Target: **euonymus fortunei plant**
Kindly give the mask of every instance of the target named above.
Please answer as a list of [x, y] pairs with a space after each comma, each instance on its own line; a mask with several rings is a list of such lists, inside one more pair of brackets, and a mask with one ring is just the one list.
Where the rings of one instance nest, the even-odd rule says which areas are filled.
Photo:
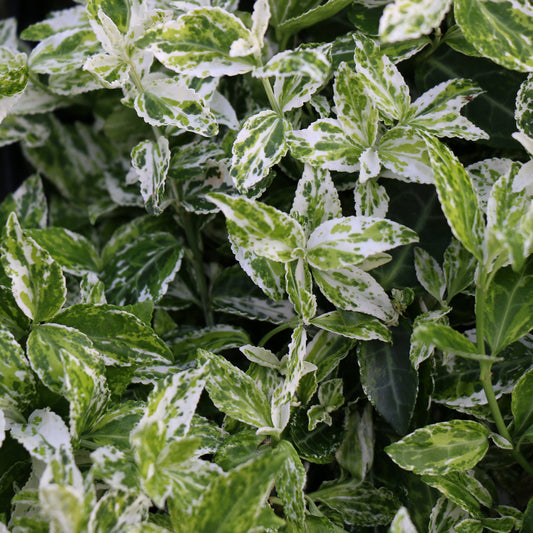
[[0, 21], [0, 145], [19, 143], [34, 172], [0, 206], [0, 532], [203, 533], [376, 531], [448, 533], [533, 531], [533, 258], [533, 5], [522, 0], [255, 0], [81, 0], [18, 33], [15, 19]]

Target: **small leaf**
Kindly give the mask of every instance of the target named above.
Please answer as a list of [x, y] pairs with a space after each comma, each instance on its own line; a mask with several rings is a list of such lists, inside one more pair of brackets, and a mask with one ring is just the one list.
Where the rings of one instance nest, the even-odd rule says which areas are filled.
[[385, 218], [388, 210], [390, 199], [385, 188], [377, 183], [377, 180], [368, 180], [362, 183], [360, 179], [356, 184], [354, 191], [355, 210], [356, 216], [363, 216]]
[[300, 316], [304, 323], [308, 323], [316, 314], [316, 298], [313, 293], [312, 279], [311, 274], [307, 265], [302, 258], [285, 264], [286, 268], [286, 287], [289, 298], [295, 309], [296, 313]]
[[388, 328], [378, 320], [365, 314], [346, 311], [334, 311], [319, 316], [311, 320], [310, 323], [324, 330], [349, 338], [363, 340], [380, 340], [384, 342], [390, 342], [391, 338]]
[[438, 423], [418, 429], [403, 439], [386, 447], [387, 454], [401, 467], [419, 474], [438, 475], [444, 475], [450, 472], [467, 470], [473, 468], [483, 457], [487, 451], [489, 431], [479, 423], [468, 420], [450, 420], [452, 421]]
[[389, 533], [417, 533], [417, 530], [411, 519], [407, 510], [405, 507], [401, 507], [396, 514], [391, 524], [389, 529]]
[[446, 288], [446, 286], [443, 272], [440, 266], [434, 258], [424, 250], [421, 248], [415, 248], [414, 254], [415, 262], [415, 269], [418, 280], [428, 293], [435, 297], [438, 301], [442, 301]]
[[452, 240], [444, 253], [443, 268], [447, 289], [447, 301], [450, 301], [456, 294], [460, 293], [470, 286], [474, 282], [474, 278], [477, 262], [474, 256], [467, 251], [456, 238]]
[[533, 371], [530, 370], [525, 374], [520, 379], [513, 390], [511, 407], [514, 419], [513, 434], [520, 435], [525, 431], [529, 429], [533, 424], [533, 406], [530, 400], [533, 389]]

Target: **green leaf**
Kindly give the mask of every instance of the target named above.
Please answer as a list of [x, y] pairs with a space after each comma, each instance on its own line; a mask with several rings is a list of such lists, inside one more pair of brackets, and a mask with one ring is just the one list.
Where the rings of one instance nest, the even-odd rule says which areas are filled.
[[293, 255], [293, 250], [304, 246], [305, 238], [303, 230], [299, 223], [285, 213], [269, 205], [242, 197], [233, 197], [219, 193], [213, 193], [208, 196], [221, 210], [227, 218], [228, 230], [232, 239], [238, 246], [251, 250], [257, 254], [274, 261], [287, 262], [298, 257]]
[[470, 515], [461, 508], [456, 505], [445, 497], [440, 497], [432, 510], [428, 526], [430, 531], [436, 533], [445, 533], [453, 530], [454, 526]]
[[0, 351], [2, 354], [0, 361], [0, 409], [7, 418], [12, 418], [19, 421], [28, 407], [31, 406], [35, 398], [35, 382], [29, 366], [25, 359], [24, 352], [11, 333], [0, 324]]
[[10, 288], [0, 285], [0, 319], [2, 326], [8, 330], [18, 339], [22, 338], [26, 333], [28, 329], [30, 321], [28, 317], [21, 311], [14, 298]]
[[412, 365], [417, 370], [422, 362], [434, 355], [435, 345], [431, 344], [426, 344], [425, 339], [420, 339], [416, 336], [416, 332], [419, 327], [426, 323], [433, 323], [445, 325], [448, 324], [446, 316], [452, 309], [448, 307], [443, 307], [441, 310], [422, 313], [415, 318], [413, 325], [413, 334], [411, 335], [409, 352]]
[[370, 38], [362, 34], [354, 34], [355, 48], [354, 56], [356, 65], [356, 70], [366, 91], [379, 111], [382, 118], [389, 122], [396, 120], [400, 121], [406, 116], [410, 103], [409, 89], [400, 73], [389, 57], [382, 53], [377, 43]]
[[334, 483], [326, 488], [322, 488], [308, 496], [314, 500], [323, 503], [338, 513], [347, 524], [368, 527], [389, 524], [397, 511], [399, 504], [393, 493], [384, 487], [378, 489], [368, 482], [361, 482], [351, 480], [343, 483]]
[[523, 133], [530, 137], [533, 137], [533, 113], [531, 110], [533, 106], [533, 76], [531, 73], [526, 80], [521, 85], [516, 98], [515, 118], [518, 129]]
[[287, 135], [287, 140], [292, 156], [297, 159], [316, 167], [320, 167], [328, 170], [337, 171], [353, 172], [359, 169], [359, 160], [362, 150], [344, 133], [341, 123], [336, 119], [325, 118], [312, 123], [307, 129], [292, 131]]
[[297, 314], [306, 324], [315, 316], [317, 307], [316, 298], [313, 293], [312, 279], [311, 274], [307, 265], [303, 259], [298, 259], [285, 264], [286, 270], [286, 290]]
[[418, 237], [415, 232], [406, 227], [386, 219], [371, 217], [352, 217], [336, 218], [323, 223], [312, 232], [307, 244], [307, 258], [311, 265], [321, 270], [336, 269], [360, 263], [372, 256], [392, 248], [417, 241]]
[[103, 363], [98, 352], [88, 337], [75, 329], [60, 325], [48, 324], [35, 327], [29, 335], [27, 347], [27, 354], [33, 369], [46, 386], [55, 392], [64, 396], [70, 403], [70, 426], [72, 435], [75, 439], [84, 431], [90, 428], [103, 411], [109, 399], [109, 394], [103, 373]]
[[270, 415], [270, 405], [264, 393], [258, 386], [255, 381], [241, 370], [222, 357], [200, 349], [199, 354], [208, 361], [210, 372], [210, 377], [206, 384], [206, 388], [212, 401], [221, 411], [234, 418], [255, 427], [272, 426]]
[[65, 302], [66, 292], [66, 284], [60, 267], [46, 250], [42, 248], [32, 239], [24, 235], [15, 214], [11, 213], [8, 219], [5, 232], [5, 237], [0, 248], [0, 256], [5, 271], [12, 283], [12, 293], [18, 305], [27, 317], [36, 322], [51, 319], [61, 308]]
[[449, 245], [444, 252], [443, 268], [447, 289], [447, 301], [450, 301], [456, 294], [460, 293], [470, 286], [474, 282], [474, 278], [477, 262], [474, 256], [469, 253], [456, 239], [452, 239]]
[[512, 394], [512, 400], [511, 407], [514, 419], [513, 430], [513, 434], [520, 435], [525, 431], [529, 429], [533, 424], [533, 407], [530, 400], [533, 389], [533, 371], [530, 371], [523, 375], [514, 388]]
[[342, 379], [335, 378], [321, 383], [318, 392], [318, 396], [319, 404], [311, 406], [307, 412], [309, 420], [309, 430], [315, 429], [319, 423], [324, 423], [328, 425], [332, 425], [332, 419], [330, 413], [340, 408], [344, 404], [343, 386]]
[[426, 141], [434, 173], [436, 186], [442, 208], [454, 235], [480, 262], [483, 257], [482, 245], [484, 230], [484, 224], [483, 217], [472, 182], [461, 163], [447, 147], [434, 138], [426, 137]]
[[94, 20], [98, 20], [99, 13], [100, 9], [117, 27], [122, 33], [126, 33], [129, 29], [132, 12], [132, 6], [133, 2], [130, 0], [88, 0], [86, 9], [89, 16]]
[[473, 468], [483, 457], [487, 451], [489, 445], [488, 440], [489, 430], [477, 422], [466, 420], [452, 420], [431, 425], [418, 429], [403, 439], [386, 447], [384, 451], [401, 467], [419, 474], [436, 475], [443, 475], [456, 471], [463, 471]]
[[480, 53], [506, 68], [523, 72], [533, 71], [533, 60], [531, 56], [531, 43], [529, 37], [533, 32], [533, 10], [529, 3], [506, 0], [497, 2], [492, 0], [477, 2], [470, 0], [455, 0], [454, 5], [454, 12], [456, 19], [466, 38]]
[[434, 258], [422, 248], [415, 248], [414, 252], [415, 264], [415, 269], [417, 277], [420, 283], [426, 290], [429, 293], [439, 301], [442, 302], [446, 288], [446, 285], [443, 272], [440, 266]]
[[251, 71], [254, 66], [254, 58], [232, 56], [232, 46], [235, 41], [242, 39], [247, 42], [251, 40], [251, 33], [236, 16], [216, 7], [195, 9], [177, 19], [162, 24], [146, 32], [138, 44], [149, 49], [162, 64], [173, 71], [198, 77], [217, 77], [225, 75], [237, 75]]
[[148, 300], [158, 302], [166, 292], [169, 284], [174, 278], [181, 265], [183, 249], [174, 236], [166, 232], [155, 232], [136, 237], [132, 235], [114, 255], [110, 257], [110, 252], [105, 249], [102, 253], [104, 260], [102, 279], [106, 287], [106, 296], [110, 302], [120, 305]]
[[193, 509], [189, 524], [190, 530], [199, 533], [232, 533], [249, 530], [254, 526], [259, 516], [261, 508], [265, 505], [276, 478], [279, 474], [287, 458], [285, 450], [268, 451], [227, 473], [216, 477], [203, 495], [198, 505]]
[[398, 316], [388, 296], [380, 285], [370, 274], [355, 266], [352, 265], [327, 271], [313, 269], [313, 276], [322, 293], [339, 309], [364, 313], [375, 317], [386, 322], [394, 321]]
[[417, 374], [412, 367], [408, 355], [408, 333], [397, 327], [393, 332], [393, 340], [392, 344], [375, 341], [360, 344], [357, 353], [363, 389], [372, 404], [397, 433], [401, 435], [407, 432], [416, 401], [418, 386]]
[[290, 215], [299, 222], [308, 237], [321, 223], [343, 216], [342, 215], [340, 200], [336, 189], [329, 172], [320, 168], [316, 168], [306, 164], [301, 178], [298, 183], [291, 210]]
[[34, 229], [26, 230], [25, 234], [30, 237], [40, 246], [45, 249], [62, 268], [67, 273], [79, 276], [93, 272], [99, 272], [101, 265], [99, 255], [93, 243], [84, 236], [60, 227], [49, 227], [42, 229]]
[[245, 192], [262, 181], [267, 175], [273, 165], [277, 164], [286, 153], [288, 148], [285, 141], [285, 131], [290, 129], [289, 124], [274, 111], [266, 110], [252, 116], [244, 123], [235, 140], [232, 150], [231, 175], [240, 192]]
[[282, 467], [276, 481], [276, 490], [283, 503], [283, 509], [285, 518], [299, 528], [304, 523], [306, 503], [305, 505], [304, 490], [306, 482], [306, 471], [293, 445], [288, 440], [282, 440], [276, 448], [276, 450], [281, 450], [286, 454], [287, 458]]
[[390, 342], [390, 333], [386, 326], [376, 319], [360, 313], [345, 311], [334, 311], [319, 316], [311, 320], [310, 323], [320, 328], [349, 338], [363, 340], [380, 340], [384, 342]]
[[0, 99], [12, 97], [23, 92], [28, 82], [28, 68], [26, 64], [27, 57], [25, 53], [21, 53], [2, 46], [0, 48]]
[[523, 269], [519, 272], [515, 272], [510, 268], [501, 269], [494, 277], [488, 288], [485, 303], [482, 311], [485, 323], [485, 337], [492, 349], [492, 353], [497, 353], [526, 334], [533, 328], [531, 302], [531, 298], [533, 294], [533, 262], [528, 261]]
[[106, 364], [125, 366], [144, 364], [171, 364], [173, 357], [168, 347], [155, 333], [151, 327], [123, 308], [110, 305], [77, 304], [70, 307], [55, 317], [54, 322], [68, 327], [75, 328], [85, 334], [92, 342], [94, 346], [101, 354]]
[[430, 33], [435, 28], [439, 26], [449, 8], [451, 7], [452, 0], [440, 0], [436, 2], [432, 0], [398, 0], [386, 6], [380, 19], [379, 28], [379, 33], [380, 39], [384, 42], [388, 42], [403, 41], [409, 39], [414, 39]]

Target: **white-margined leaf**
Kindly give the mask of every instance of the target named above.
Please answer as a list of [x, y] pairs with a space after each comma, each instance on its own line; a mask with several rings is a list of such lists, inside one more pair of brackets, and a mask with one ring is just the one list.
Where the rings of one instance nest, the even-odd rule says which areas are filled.
[[70, 403], [70, 428], [72, 436], [76, 438], [85, 430], [90, 428], [94, 422], [104, 409], [109, 399], [109, 393], [104, 375], [104, 366], [100, 355], [87, 336], [73, 328], [55, 324], [45, 324], [33, 329], [28, 339], [27, 354], [33, 369], [46, 386], [56, 393], [65, 397]]
[[305, 501], [304, 490], [307, 476], [306, 471], [297, 452], [291, 443], [286, 440], [282, 440], [276, 448], [283, 450], [287, 457], [280, 471], [276, 480], [276, 490], [282, 502], [283, 506], [284, 515], [292, 524], [301, 525], [304, 521], [306, 505]]
[[360, 313], [345, 311], [334, 311], [319, 316], [311, 320], [310, 323], [326, 331], [352, 339], [365, 340], [379, 340], [385, 342], [391, 342], [391, 333], [386, 326], [376, 318]]
[[356, 216], [364, 216], [385, 218], [388, 210], [390, 199], [385, 188], [375, 180], [368, 180], [362, 183], [359, 179], [354, 188], [354, 200]]
[[307, 324], [315, 315], [317, 306], [316, 299], [313, 293], [312, 277], [306, 262], [302, 259], [296, 259], [285, 264], [286, 274], [286, 289], [290, 300], [293, 305], [298, 316]]
[[264, 37], [268, 27], [271, 14], [269, 0], [256, 0], [254, 4], [253, 12], [251, 16], [252, 26], [249, 39], [241, 38], [233, 42], [230, 51], [230, 57], [239, 57], [253, 55], [258, 56], [261, 52], [264, 45]]
[[441, 83], [424, 93], [411, 105], [408, 116], [405, 120], [406, 125], [424, 130], [438, 137], [458, 137], [469, 140], [489, 139], [486, 133], [460, 114], [461, 108], [476, 97], [483, 93], [482, 89], [476, 84], [469, 80], [463, 79], [453, 79]]
[[28, 76], [27, 57], [25, 53], [19, 52], [8, 48], [4, 46], [0, 46], [0, 61], [2, 65], [2, 69], [0, 69], [0, 98], [11, 97], [21, 93], [25, 89], [28, 82]]
[[476, 258], [465, 249], [457, 239], [453, 238], [450, 244], [445, 251], [444, 255], [443, 266], [444, 275], [446, 280], [447, 292], [447, 300], [449, 301], [457, 294], [468, 288], [474, 281], [475, 272], [477, 264]]
[[217, 77], [225, 75], [237, 75], [252, 71], [255, 61], [253, 57], [246, 57], [230, 56], [231, 48], [234, 42], [243, 39], [249, 43], [252, 34], [236, 16], [216, 7], [195, 9], [178, 18], [162, 24], [146, 32], [143, 36], [139, 44], [151, 50], [159, 61], [168, 68], [176, 72], [201, 77]]
[[410, 99], [408, 87], [397, 68], [385, 54], [381, 52], [378, 44], [369, 37], [359, 33], [354, 35], [355, 47], [355, 57], [356, 69], [361, 81], [372, 101], [379, 111], [382, 118], [388, 121], [401, 120], [406, 116], [410, 103]]
[[107, 53], [100, 53], [93, 55], [86, 60], [83, 66], [84, 70], [91, 73], [106, 89], [113, 89], [123, 87], [129, 80], [131, 66], [121, 58]]
[[36, 41], [40, 41], [52, 35], [68, 29], [79, 28], [88, 26], [88, 18], [84, 6], [77, 6], [70, 8], [51, 12], [45, 20], [35, 23], [24, 29], [21, 33], [21, 38], [25, 40]]
[[439, 26], [446, 13], [449, 9], [452, 2], [451, 0], [395, 0], [394, 2], [386, 6], [380, 19], [379, 26], [379, 35], [381, 40], [385, 42], [392, 42], [418, 38], [420, 36], [429, 34], [435, 28]]
[[506, 158], [490, 158], [472, 164], [465, 168], [471, 180], [478, 198], [479, 204], [482, 210], [486, 213], [488, 200], [494, 185], [502, 176], [510, 174], [517, 164], [510, 159]]
[[242, 197], [234, 197], [219, 193], [213, 193], [208, 196], [221, 210], [226, 217], [228, 228], [232, 241], [242, 248], [250, 250], [259, 255], [278, 262], [287, 262], [297, 257], [292, 252], [296, 249], [302, 249], [305, 245], [305, 234], [299, 223], [287, 214], [269, 205]]
[[249, 118], [243, 125], [236, 138], [232, 148], [231, 175], [238, 189], [244, 192], [261, 182], [267, 175], [272, 167], [279, 162], [286, 152], [288, 148], [285, 137], [286, 133], [290, 128], [288, 122], [274, 111], [265, 110]]
[[401, 467], [419, 474], [442, 475], [455, 471], [464, 471], [473, 468], [484, 456], [488, 449], [489, 444], [488, 440], [489, 430], [480, 424], [470, 420], [452, 420], [431, 425], [418, 429], [401, 440], [386, 447], [387, 454]]
[[297, 159], [316, 167], [320, 167], [328, 170], [337, 171], [353, 172], [359, 169], [359, 158], [362, 152], [360, 147], [348, 139], [339, 120], [325, 118], [312, 123], [307, 129], [290, 132], [287, 136], [287, 140], [292, 156]]
[[65, 280], [60, 267], [46, 250], [42, 248], [32, 239], [24, 235], [15, 213], [11, 213], [8, 219], [5, 231], [5, 237], [0, 248], [0, 258], [5, 271], [11, 280], [13, 295], [18, 305], [27, 317], [36, 322], [51, 319], [61, 308], [65, 302], [66, 294], [66, 287]]
[[516, 97], [515, 118], [517, 126], [520, 132], [533, 139], [533, 74], [530, 74], [526, 80], [521, 85]]
[[418, 280], [425, 290], [439, 301], [442, 302], [446, 288], [446, 281], [442, 269], [436, 260], [427, 252], [424, 249], [416, 247], [414, 251], [414, 262], [416, 275]]
[[343, 386], [342, 379], [336, 378], [330, 380], [324, 381], [320, 384], [318, 391], [318, 396], [319, 404], [311, 406], [307, 411], [307, 415], [309, 420], [309, 430], [313, 431], [319, 423], [324, 423], [331, 426], [333, 421], [331, 417], [330, 413], [340, 408], [344, 404]]
[[435, 345], [426, 343], [424, 339], [419, 340], [416, 335], [416, 331], [421, 324], [428, 323], [434, 323], [446, 326], [448, 325], [448, 321], [445, 317], [452, 309], [448, 307], [445, 307], [437, 311], [428, 311], [421, 314], [416, 317], [413, 324], [413, 333], [410, 340], [409, 355], [413, 368], [417, 370], [420, 364], [427, 359], [432, 356], [435, 350]]
[[389, 298], [384, 290], [372, 276], [354, 265], [348, 265], [343, 267], [327, 270], [313, 269], [313, 276], [323, 294], [339, 309], [359, 312], [373, 316], [386, 322], [395, 320], [397, 315]]
[[414, 231], [404, 226], [386, 219], [371, 217], [352, 217], [336, 218], [323, 223], [313, 231], [307, 244], [307, 258], [311, 265], [321, 270], [337, 269], [343, 267], [360, 263], [374, 255], [396, 247], [418, 241], [418, 237]]

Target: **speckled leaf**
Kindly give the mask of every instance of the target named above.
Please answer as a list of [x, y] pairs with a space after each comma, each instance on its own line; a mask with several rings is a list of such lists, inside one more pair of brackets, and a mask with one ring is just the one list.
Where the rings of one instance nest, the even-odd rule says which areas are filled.
[[452, 309], [448, 307], [443, 307], [441, 310], [424, 312], [416, 317], [413, 323], [413, 333], [411, 336], [409, 352], [412, 365], [415, 370], [418, 370], [419, 365], [434, 354], [435, 349], [435, 345], [426, 343], [424, 339], [418, 339], [415, 333], [419, 326], [426, 323], [433, 323], [445, 325], [449, 325], [446, 316]]
[[445, 496], [459, 506], [467, 511], [473, 516], [478, 518], [482, 516], [480, 504], [491, 509], [493, 501], [491, 494], [479, 480], [475, 478], [472, 471], [455, 471], [442, 475], [425, 475], [421, 478], [423, 482], [439, 490]]
[[26, 409], [33, 403], [35, 395], [35, 384], [34, 379], [21, 347], [16, 341], [12, 334], [2, 325], [0, 325], [0, 352], [3, 356], [0, 360], [0, 409], [4, 414], [7, 419], [21, 419]]
[[49, 228], [27, 230], [25, 233], [35, 241], [39, 246], [43, 247], [62, 268], [65, 272], [78, 276], [93, 272], [99, 272], [101, 265], [99, 255], [93, 243], [84, 236], [63, 228], [57, 227], [47, 227]]
[[450, 149], [436, 139], [427, 137], [426, 141], [434, 173], [436, 186], [442, 209], [454, 234], [470, 252], [480, 260], [483, 256], [482, 245], [484, 230], [484, 222], [482, 213], [470, 178], [462, 165]]
[[105, 408], [109, 398], [109, 391], [106, 386], [103, 363], [98, 352], [93, 346], [89, 338], [75, 329], [60, 325], [52, 324], [38, 326], [33, 329], [28, 338], [27, 352], [32, 368], [47, 387], [66, 398], [70, 403], [70, 427], [71, 433], [75, 439], [86, 429], [90, 428], [97, 418]]
[[285, 139], [285, 132], [290, 129], [289, 124], [275, 112], [270, 110], [265, 110], [249, 118], [243, 125], [236, 138], [232, 148], [231, 175], [239, 190], [244, 193], [251, 187], [258, 184], [266, 177], [272, 166], [278, 163], [285, 154], [288, 148]]
[[276, 480], [276, 489], [277, 493], [281, 499], [285, 518], [297, 526], [301, 526], [304, 520], [305, 511], [306, 505], [304, 497], [304, 489], [306, 482], [306, 471], [296, 451], [291, 443], [286, 440], [282, 440], [276, 448], [281, 450], [285, 453], [287, 457], [280, 471]]
[[361, 483], [351, 480], [346, 482], [332, 484], [309, 495], [313, 500], [324, 504], [336, 511], [345, 522], [351, 525], [371, 527], [390, 523], [399, 507], [399, 503], [393, 493], [384, 487], [377, 489], [368, 480]]
[[28, 331], [30, 320], [21, 310], [17, 304], [10, 288], [0, 284], [0, 319], [2, 326], [10, 332], [17, 339], [21, 339]]
[[424, 249], [416, 247], [414, 251], [414, 263], [416, 275], [418, 280], [425, 290], [440, 302], [442, 302], [446, 288], [446, 281], [442, 269], [435, 259], [427, 252]]
[[428, 526], [430, 533], [447, 533], [453, 530], [454, 526], [470, 515], [464, 510], [456, 505], [445, 497], [440, 497], [436, 504], [432, 510]]
[[61, 308], [65, 302], [66, 290], [65, 280], [60, 267], [53, 259], [49, 253], [38, 245], [34, 240], [24, 235], [15, 214], [11, 213], [7, 221], [5, 237], [0, 248], [0, 256], [6, 274], [10, 277], [12, 284], [12, 293], [18, 305], [25, 315], [35, 322], [39, 322], [52, 318]]
[[53, 322], [77, 329], [89, 337], [95, 347], [101, 354], [106, 364], [125, 366], [150, 363], [171, 364], [173, 357], [168, 347], [155, 333], [152, 328], [145, 324], [134, 315], [122, 308], [109, 305], [78, 304], [70, 307], [55, 317]]
[[386, 322], [390, 322], [396, 318], [396, 313], [388, 296], [376, 280], [369, 274], [354, 265], [347, 266], [326, 271], [313, 269], [313, 276], [321, 291], [337, 308], [350, 311], [355, 311], [374, 316]]
[[498, 352], [528, 333], [533, 327], [533, 262], [529, 260], [520, 272], [515, 272], [510, 268], [501, 269], [495, 276], [488, 288], [484, 306], [482, 310], [485, 322], [485, 337], [494, 352]]
[[354, 199], [356, 216], [365, 216], [385, 218], [388, 210], [390, 199], [385, 188], [375, 180], [368, 180], [362, 183], [359, 179], [354, 188]]
[[318, 391], [318, 397], [319, 403], [310, 407], [307, 412], [309, 423], [308, 427], [310, 431], [314, 430], [321, 422], [331, 426], [332, 422], [331, 413], [341, 407], [344, 403], [343, 386], [342, 379], [335, 378], [330, 380], [324, 381], [320, 384]]
[[439, 26], [446, 13], [451, 6], [452, 0], [440, 0], [436, 2], [432, 0], [398, 0], [386, 6], [380, 19], [379, 26], [379, 35], [381, 40], [385, 42], [392, 42], [418, 38], [418, 37], [431, 33], [433, 29]]
[[65, 70], [80, 68], [89, 56], [100, 51], [100, 44], [92, 30], [86, 27], [69, 29], [52, 35], [40, 42], [33, 50], [28, 60], [29, 67], [34, 72], [42, 74], [52, 74], [65, 72]]
[[45, 20], [29, 26], [21, 32], [21, 38], [25, 40], [36, 41], [40, 41], [59, 32], [69, 29], [88, 26], [88, 19], [84, 7], [77, 6], [72, 8], [51, 12]]
[[378, 112], [374, 106], [371, 96], [365, 92], [363, 77], [355, 73], [349, 64], [342, 62], [336, 74], [334, 86], [334, 100], [338, 119], [344, 131], [350, 138], [352, 142], [362, 150], [374, 145], [378, 132], [379, 119]]
[[212, 136], [219, 132], [215, 117], [211, 112], [207, 105], [199, 95], [185, 84], [183, 80], [154, 73], [146, 76], [143, 80], [143, 87], [144, 91], [139, 93], [135, 98], [133, 104], [137, 114], [152, 126], [173, 126], [205, 136]]
[[151, 214], [160, 214], [163, 210], [162, 201], [165, 188], [165, 183], [170, 161], [170, 151], [167, 137], [162, 136], [157, 139], [157, 143], [150, 141], [142, 141], [133, 148], [131, 152], [134, 179], [139, 180], [141, 192], [147, 211]]
[[285, 263], [286, 273], [286, 289], [290, 300], [293, 305], [296, 312], [306, 324], [315, 316], [317, 307], [316, 298], [313, 293], [312, 278], [308, 267], [306, 263], [303, 259], [299, 259]]
[[[151, 505], [151, 502], [147, 496], [143, 495], [128, 494], [121, 491], [110, 490], [104, 493], [91, 512], [89, 524], [90, 530], [96, 533], [103, 533], [121, 531], [127, 530], [131, 533], [130, 527], [141, 523], [146, 516]], [[150, 532], [146, 528], [145, 533]]]
[[389, 528], [388, 533], [417, 533], [417, 530], [410, 517], [408, 511], [405, 507], [401, 507], [397, 512]]
[[386, 326], [378, 320], [360, 313], [345, 311], [334, 311], [319, 316], [310, 321], [310, 323], [324, 330], [353, 339], [366, 340], [380, 340], [384, 342], [390, 342], [391, 338], [390, 333]]
[[452, 239], [450, 244], [444, 252], [443, 269], [447, 287], [447, 300], [449, 301], [455, 295], [461, 292], [473, 283], [477, 262], [474, 256], [469, 253], [456, 239]]
[[476, 97], [483, 93], [482, 89], [476, 84], [469, 80], [463, 79], [453, 79], [439, 84], [423, 94], [411, 105], [408, 117], [405, 121], [407, 125], [424, 130], [438, 137], [458, 137], [469, 140], [489, 139], [486, 133], [460, 114], [461, 108]]
[[10, 212], [15, 211], [22, 228], [43, 228], [47, 226], [48, 210], [47, 200], [44, 191], [42, 181], [38, 174], [33, 174], [25, 180], [15, 192], [6, 196], [6, 197], [0, 205], [0, 227], [4, 227]]
[[393, 173], [392, 177], [398, 177], [403, 181], [427, 184], [434, 184], [434, 171], [431, 166], [427, 149], [424, 141], [414, 128], [400, 126], [396, 126], [384, 134], [380, 141], [378, 148], [378, 154], [383, 166]]
[[287, 140], [292, 156], [315, 167], [320, 167], [328, 170], [353, 172], [359, 169], [359, 158], [362, 151], [360, 147], [352, 142], [345, 134], [338, 120], [325, 118], [312, 123], [307, 129], [289, 132]]
[[28, 69], [26, 63], [27, 58], [26, 54], [8, 48], [4, 46], [0, 46], [0, 101], [5, 97], [12, 97], [22, 92], [25, 88], [28, 82]]
[[270, 418], [270, 405], [265, 395], [252, 378], [221, 356], [200, 350], [203, 358], [207, 359], [210, 372], [210, 377], [206, 384], [206, 388], [212, 401], [220, 410], [233, 418], [256, 427], [272, 426]]
[[227, 218], [227, 226], [233, 242], [242, 247], [273, 261], [287, 262], [293, 259], [293, 250], [304, 246], [305, 238], [303, 230], [299, 223], [285, 213], [269, 205], [242, 197], [233, 197], [219, 193], [213, 193], [208, 196], [221, 210]]
[[80, 281], [80, 303], [103, 304], [107, 303], [105, 295], [105, 286], [94, 272], [89, 272], [84, 275]]
[[444, 475], [450, 472], [470, 470], [484, 457], [489, 445], [488, 440], [489, 430], [480, 424], [469, 420], [452, 420], [431, 425], [418, 429], [403, 439], [386, 447], [385, 451], [398, 465], [417, 474], [438, 475]]
[[336, 218], [323, 223], [313, 231], [307, 244], [307, 257], [310, 264], [320, 270], [336, 269], [363, 262], [366, 258], [390, 249], [417, 241], [418, 237], [415, 232], [404, 226], [386, 219], [371, 217], [352, 217]]
[[121, 58], [107, 53], [101, 53], [90, 56], [85, 62], [83, 66], [84, 70], [91, 73], [98, 81], [104, 87], [108, 89], [120, 88], [125, 86], [129, 80], [130, 70], [131, 67]]
[[146, 32], [139, 44], [151, 50], [159, 61], [168, 68], [174, 71], [199, 77], [211, 77], [242, 74], [251, 71], [254, 65], [254, 59], [246, 57], [232, 57], [230, 53], [233, 42], [242, 39], [248, 42], [251, 38], [251, 33], [236, 16], [219, 8], [197, 8], [173, 21], [167, 22]]
[[106, 296], [110, 302], [119, 305], [148, 300], [158, 302], [166, 292], [169, 284], [174, 278], [181, 265], [183, 249], [172, 234], [164, 232], [155, 232], [143, 235], [129, 241], [111, 257], [105, 262], [103, 269], [103, 280], [106, 287]]
[[466, 38], [482, 54], [508, 69], [529, 72], [533, 71], [533, 58], [531, 54], [531, 36], [533, 32], [533, 7], [527, 2], [512, 0], [504, 0], [500, 1], [488, 0], [477, 1], [471, 0], [454, 0], [454, 15]]
[[378, 44], [369, 37], [362, 34], [354, 34], [355, 48], [354, 56], [356, 65], [356, 70], [365, 89], [374, 104], [378, 109], [382, 118], [388, 121], [401, 120], [406, 116], [410, 103], [409, 89], [397, 68], [387, 56], [381, 52]]
[[533, 425], [533, 406], [531, 401], [531, 396], [533, 393], [533, 371], [530, 370], [520, 378], [512, 393], [512, 402], [511, 406], [514, 419], [513, 434], [520, 435], [527, 430]]
[[301, 179], [299, 180], [290, 214], [294, 218], [298, 221], [304, 230], [307, 237], [322, 223], [332, 219], [341, 217], [342, 213], [341, 206], [338, 194], [329, 172], [320, 168], [316, 168], [306, 163]]
[[515, 118], [519, 131], [533, 139], [533, 74], [530, 74], [526, 80], [521, 85], [516, 98]]

